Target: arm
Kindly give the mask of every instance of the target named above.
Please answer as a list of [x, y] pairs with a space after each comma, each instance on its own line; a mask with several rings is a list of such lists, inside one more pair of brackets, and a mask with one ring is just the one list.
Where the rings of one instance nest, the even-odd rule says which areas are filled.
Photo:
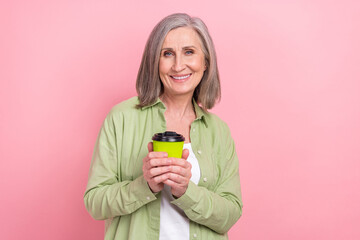
[[[235, 146], [229, 132], [224, 139], [224, 151], [221, 152], [222, 159], [217, 159], [220, 161], [221, 171], [215, 190], [213, 192], [203, 187], [196, 185], [190, 181], [187, 189], [184, 195], [172, 202], [184, 210], [185, 214], [193, 221], [205, 226], [221, 234], [226, 233], [236, 222], [240, 217], [242, 213], [242, 206], [240, 184], [238, 166], [238, 159], [236, 155]], [[225, 130], [228, 130], [227, 126]]]
[[121, 146], [122, 136], [119, 136], [119, 131], [115, 133], [115, 128], [123, 129], [123, 122], [121, 117], [116, 117], [116, 127], [113, 115], [109, 114], [105, 120], [98, 136], [89, 173], [89, 178], [84, 198], [85, 207], [94, 219], [101, 220], [118, 216], [129, 214], [148, 203], [156, 199], [155, 195], [150, 190], [146, 181], [142, 175], [132, 181], [121, 181], [121, 177], [118, 172], [118, 162], [117, 146]]

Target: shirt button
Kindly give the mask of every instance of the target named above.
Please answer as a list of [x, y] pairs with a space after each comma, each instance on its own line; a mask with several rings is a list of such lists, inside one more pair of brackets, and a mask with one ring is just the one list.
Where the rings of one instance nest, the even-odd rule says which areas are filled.
[[194, 232], [193, 237], [196, 238], [197, 236], [196, 232], [195, 234]]
[[193, 128], [193, 132], [195, 132], [195, 128]]
[[204, 182], [207, 182], [207, 178], [205, 176], [203, 179]]
[[197, 153], [200, 154], [203, 152], [200, 150], [198, 150]]
[[148, 196], [145, 198], [148, 200], [150, 200], [150, 197]]

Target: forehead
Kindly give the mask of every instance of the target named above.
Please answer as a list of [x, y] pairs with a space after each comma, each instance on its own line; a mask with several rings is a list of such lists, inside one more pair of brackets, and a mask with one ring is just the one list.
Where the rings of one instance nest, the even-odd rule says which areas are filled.
[[197, 32], [193, 29], [189, 27], [182, 27], [171, 30], [166, 36], [162, 47], [165, 48], [172, 48], [186, 46], [190, 46], [201, 47], [201, 41], [199, 36]]

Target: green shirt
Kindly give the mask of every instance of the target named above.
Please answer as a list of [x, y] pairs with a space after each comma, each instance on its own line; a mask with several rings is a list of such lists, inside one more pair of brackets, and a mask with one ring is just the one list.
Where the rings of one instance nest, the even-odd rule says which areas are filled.
[[[148, 154], [147, 145], [154, 133], [166, 131], [166, 123], [164, 113], [166, 109], [164, 104], [159, 100], [152, 105], [138, 109], [134, 108], [139, 101], [136, 96], [115, 106], [106, 117], [99, 134], [94, 151], [89, 173], [89, 177], [84, 199], [85, 205], [92, 217], [98, 220], [105, 220], [105, 239], [155, 240], [159, 239], [161, 193], [153, 194], [143, 176], [142, 169], [142, 159]], [[242, 212], [242, 206], [237, 156], [234, 143], [227, 125], [214, 114], [205, 112], [193, 101], [196, 117], [191, 126], [190, 133], [191, 145], [200, 166], [201, 177], [198, 186], [190, 181], [185, 194], [171, 203], [181, 208], [190, 220], [190, 239], [228, 239], [227, 232], [240, 217]]]

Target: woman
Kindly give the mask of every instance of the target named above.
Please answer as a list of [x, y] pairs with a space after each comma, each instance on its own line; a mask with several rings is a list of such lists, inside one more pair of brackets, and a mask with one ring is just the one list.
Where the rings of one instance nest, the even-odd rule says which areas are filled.
[[[215, 51], [211, 38], [205, 25], [200, 19], [191, 17], [185, 14], [173, 14], [163, 19], [153, 30], [147, 42], [138, 75], [136, 85], [138, 96], [125, 101], [115, 106], [105, 119], [97, 140], [91, 165], [88, 183], [84, 198], [86, 208], [95, 219], [106, 220], [106, 228], [105, 239], [227, 239], [227, 232], [242, 214], [242, 207], [237, 157], [234, 144], [227, 125], [216, 116], [208, 112], [220, 97], [220, 86]], [[174, 131], [183, 135], [185, 140], [182, 158], [167, 158], [167, 154], [162, 152], [153, 152], [151, 139], [155, 132]]]

